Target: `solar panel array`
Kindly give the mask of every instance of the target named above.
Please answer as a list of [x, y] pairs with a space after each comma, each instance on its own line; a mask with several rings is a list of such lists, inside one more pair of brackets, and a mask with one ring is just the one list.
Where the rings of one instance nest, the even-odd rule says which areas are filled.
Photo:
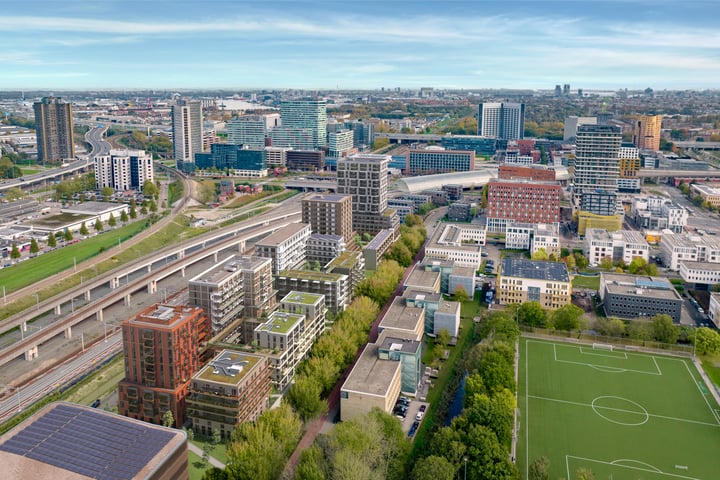
[[58, 405], [2, 444], [0, 450], [23, 456], [67, 470], [100, 480], [116, 480], [131, 479], [140, 472], [155, 455], [173, 439], [174, 434], [151, 426], [143, 426], [120, 417], [116, 417], [96, 411], [68, 405]]

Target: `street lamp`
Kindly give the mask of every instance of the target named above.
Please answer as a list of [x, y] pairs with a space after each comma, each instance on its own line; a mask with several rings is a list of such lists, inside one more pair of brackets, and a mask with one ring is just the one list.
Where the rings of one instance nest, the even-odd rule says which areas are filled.
[[468, 458], [466, 457], [464, 457], [464, 466], [465, 464], [464, 473], [464, 480], [467, 480], [467, 464]]

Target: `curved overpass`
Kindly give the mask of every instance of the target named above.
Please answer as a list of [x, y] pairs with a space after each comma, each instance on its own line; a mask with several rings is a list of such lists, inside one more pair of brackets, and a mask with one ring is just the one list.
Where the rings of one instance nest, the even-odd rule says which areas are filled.
[[[129, 303], [131, 294], [146, 287], [151, 294], [157, 287], [157, 282], [179, 271], [183, 271], [187, 266], [210, 256], [217, 258], [218, 252], [236, 245], [242, 250], [246, 241], [252, 238], [270, 233], [288, 224], [299, 220], [300, 212], [295, 206], [294, 212], [287, 213], [272, 220], [266, 220], [249, 225], [227, 229], [199, 239], [192, 240], [180, 246], [170, 247], [134, 263], [114, 270], [105, 277], [73, 289], [44, 302], [38, 306], [39, 310], [25, 311], [3, 322], [2, 332], [18, 326], [23, 327], [26, 322], [44, 312], [52, 310], [60, 314], [64, 305], [81, 295], [90, 296], [93, 289], [108, 284], [113, 289], [110, 294], [97, 301], [76, 310], [66, 317], [29, 335], [22, 340], [0, 351], [0, 366], [25, 353], [31, 356], [37, 354], [37, 346], [59, 334], [63, 333], [70, 335], [70, 328], [94, 315], [101, 319], [103, 309], [122, 301]], [[120, 288], [120, 279], [142, 270], [148, 271], [142, 277], [132, 281]], [[152, 265], [171, 260], [173, 261], [154, 270]]]

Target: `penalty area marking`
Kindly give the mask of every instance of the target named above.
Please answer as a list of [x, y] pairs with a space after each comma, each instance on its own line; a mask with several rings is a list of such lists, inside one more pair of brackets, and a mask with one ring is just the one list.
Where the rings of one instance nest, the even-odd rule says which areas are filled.
[[[615, 468], [636, 470], [651, 473], [665, 477], [689, 480], [703, 480], [699, 478], [677, 474], [664, 472], [656, 467], [647, 463], [641, 461], [630, 459], [620, 459], [610, 462], [588, 458], [570, 455], [566, 455], [566, 462], [567, 478], [572, 478], [571, 472], [570, 461], [572, 459], [577, 460], [581, 463], [593, 463], [611, 466]], [[675, 465], [676, 468], [685, 466], [681, 466]], [[634, 464], [638, 466], [630, 465]], [[678, 468], [684, 470], [684, 468]]]
[[[557, 348], [557, 344], [553, 343], [554, 359], [557, 362], [570, 364], [581, 365], [600, 370], [604, 368], [614, 369], [619, 367], [611, 367], [589, 363], [558, 359]], [[629, 372], [650, 375], [663, 376], [659, 366], [656, 361], [654, 356], [651, 356], [656, 370], [655, 372], [631, 369], [626, 368], [617, 370], [607, 370], [608, 372], [617, 373], [621, 370], [624, 372]], [[610, 357], [612, 358], [616, 358], [620, 360], [628, 360], [628, 358], [616, 357]], [[560, 345], [566, 347], [578, 347], [574, 345]], [[594, 355], [608, 357], [607, 355], [593, 354], [586, 354], [589, 355]], [[536, 343], [542, 343], [541, 341]]]

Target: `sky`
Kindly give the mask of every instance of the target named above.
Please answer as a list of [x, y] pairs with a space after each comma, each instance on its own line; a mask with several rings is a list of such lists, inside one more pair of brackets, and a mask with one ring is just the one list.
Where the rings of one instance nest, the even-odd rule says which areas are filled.
[[572, 0], [556, 1], [534, 0], [337, 0], [333, 1], [257, 0], [0, 0], [0, 90], [145, 89], [362, 89], [430, 87], [452, 89], [511, 88], [553, 89], [556, 84], [570, 84], [572, 89], [703, 89], [720, 87], [720, 6], [717, 0]]

